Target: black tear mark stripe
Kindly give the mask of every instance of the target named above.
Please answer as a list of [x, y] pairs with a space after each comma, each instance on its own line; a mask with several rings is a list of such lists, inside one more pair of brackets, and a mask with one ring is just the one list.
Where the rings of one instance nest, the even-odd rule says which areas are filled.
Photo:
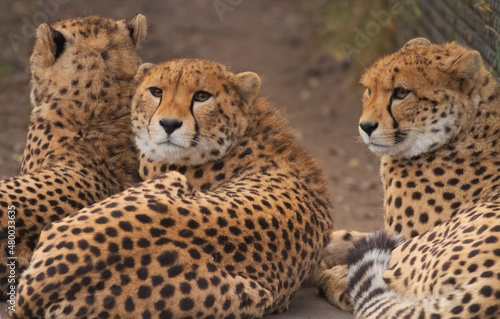
[[396, 129], [399, 127], [399, 123], [397, 121], [394, 117], [392, 111], [393, 96], [391, 95], [389, 103], [387, 107], [387, 110], [391, 117], [393, 121], [393, 128]]
[[[148, 127], [147, 128], [149, 134], [149, 127], [150, 129], [152, 119], [155, 113], [156, 114], [158, 110], [158, 109], [162, 102], [163, 94], [162, 95], [160, 98], [160, 100], [154, 112], [153, 111], [153, 116], [151, 116], [148, 123]], [[149, 92], [149, 89], [148, 90]]]
[[398, 121], [395, 118], [392, 113], [392, 107], [393, 97], [392, 94], [388, 105], [387, 108], [387, 110], [391, 117], [393, 121], [393, 127], [396, 131], [394, 135], [394, 140], [395, 144], [397, 144], [401, 143], [405, 140], [407, 136], [406, 133], [402, 132], [399, 130], [396, 129], [398, 129], [399, 125]]
[[194, 114], [193, 108], [194, 104], [194, 95], [192, 96], [190, 107], [190, 111], [193, 117], [195, 124], [195, 135], [191, 141], [191, 146], [193, 147], [197, 145], [198, 144], [199, 134], [199, 127], [196, 118]]
[[[391, 94], [389, 103], [387, 107], [387, 110], [391, 117], [393, 121], [393, 128], [396, 129], [399, 127], [399, 123], [397, 121], [394, 117], [392, 111], [392, 106], [394, 93], [394, 88]], [[396, 71], [392, 78], [392, 82], [391, 84], [393, 88], [395, 87], [395, 75], [399, 72], [399, 68], [397, 72]], [[394, 69], [393, 70], [394, 72]]]

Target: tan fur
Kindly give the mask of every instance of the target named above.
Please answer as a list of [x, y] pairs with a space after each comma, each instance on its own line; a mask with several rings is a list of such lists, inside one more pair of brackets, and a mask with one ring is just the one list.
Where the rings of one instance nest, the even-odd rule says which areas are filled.
[[[80, 311], [91, 317], [101, 314], [113, 318], [184, 318], [257, 318], [267, 314], [286, 310], [292, 297], [319, 261], [332, 226], [330, 206], [326, 181], [315, 160], [302, 150], [279, 113], [262, 98], [256, 98], [261, 81], [255, 73], [233, 73], [217, 63], [199, 60], [177, 60], [154, 66], [148, 65], [140, 68], [138, 77], [144, 77], [133, 100], [133, 124], [138, 144], [143, 152], [142, 174], [149, 180], [83, 210], [46, 228], [30, 267], [24, 274], [19, 290], [16, 318], [27, 318], [37, 313], [60, 318], [75, 318]], [[180, 120], [183, 124], [171, 133], [171, 143], [188, 143], [175, 154], [165, 151], [168, 135], [160, 123], [161, 119]], [[211, 97], [203, 102], [192, 102], [199, 90], [210, 93]], [[51, 267], [68, 268], [68, 272], [51, 275]], [[177, 140], [177, 133], [183, 128], [184, 140]], [[149, 155], [158, 157], [159, 162], [147, 161]], [[35, 301], [32, 296], [35, 290], [41, 295]], [[45, 260], [54, 260], [54, 265], [46, 265]], [[56, 292], [57, 298], [49, 297]]]
[[139, 15], [131, 19], [118, 21], [97, 17], [75, 18], [58, 22], [50, 26], [43, 23], [38, 29], [34, 50], [31, 59], [32, 86], [31, 97], [33, 108], [22, 165], [22, 175], [0, 181], [0, 231], [0, 292], [5, 295], [7, 285], [6, 252], [7, 241], [8, 211], [15, 211], [17, 241], [12, 255], [17, 257], [16, 273], [18, 277], [26, 267], [44, 226], [52, 221], [65, 217], [84, 207], [129, 187], [139, 179], [137, 172], [138, 163], [130, 123], [130, 103], [134, 87], [134, 76], [140, 63], [137, 48], [146, 36], [146, 21], [144, 16]]
[[[479, 53], [454, 43], [442, 45], [432, 45], [417, 41], [397, 52], [380, 60], [364, 74], [361, 82], [368, 88], [363, 98], [364, 108], [359, 125], [375, 121], [379, 125], [370, 135], [360, 129], [362, 135], [372, 150], [382, 155], [381, 172], [385, 193], [385, 218], [387, 231], [400, 233], [409, 240], [394, 250], [387, 270], [383, 276], [391, 289], [408, 299], [404, 302], [391, 304], [383, 316], [375, 310], [369, 318], [416, 318], [422, 312], [428, 317], [439, 314], [443, 318], [495, 318], [499, 316], [500, 282], [497, 271], [493, 270], [500, 261], [499, 233], [500, 229], [500, 181], [498, 156], [500, 151], [500, 86], [484, 66]], [[396, 87], [402, 87], [410, 92], [402, 99], [393, 98]], [[432, 144], [425, 140], [433, 138], [429, 133], [439, 136]], [[329, 283], [325, 280], [322, 284], [325, 291]], [[405, 137], [398, 140], [397, 135]]]

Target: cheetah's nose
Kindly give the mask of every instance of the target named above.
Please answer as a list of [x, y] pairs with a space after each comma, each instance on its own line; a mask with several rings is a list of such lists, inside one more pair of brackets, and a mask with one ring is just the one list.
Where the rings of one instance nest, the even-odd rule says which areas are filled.
[[363, 122], [359, 124], [360, 128], [369, 136], [376, 130], [378, 126], [378, 122]]
[[160, 125], [164, 128], [165, 132], [169, 135], [182, 126], [183, 122], [176, 119], [161, 119], [159, 122]]

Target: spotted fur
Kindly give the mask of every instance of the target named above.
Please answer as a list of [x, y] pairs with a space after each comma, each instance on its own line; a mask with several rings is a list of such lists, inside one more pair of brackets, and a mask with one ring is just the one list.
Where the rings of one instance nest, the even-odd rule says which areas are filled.
[[[43, 24], [38, 28], [35, 46], [31, 59], [32, 86], [31, 99], [33, 106], [22, 165], [22, 175], [0, 181], [0, 292], [4, 298], [8, 286], [16, 284], [8, 276], [7, 257], [16, 257], [15, 272], [18, 276], [25, 270], [44, 225], [67, 216], [93, 203], [125, 189], [139, 180], [137, 155], [130, 126], [130, 104], [134, 88], [134, 76], [140, 63], [137, 48], [145, 37], [146, 23], [144, 16], [139, 15], [129, 20], [116, 21], [98, 17], [75, 18], [58, 22], [51, 26]], [[9, 226], [13, 226], [15, 221], [15, 247], [9, 247]]]
[[[354, 300], [354, 310], [359, 318], [496, 318], [500, 316], [500, 274], [497, 269], [500, 262], [500, 161], [498, 161], [500, 133], [500, 89], [497, 82], [484, 66], [479, 53], [454, 43], [442, 45], [431, 45], [427, 40], [417, 39], [408, 43], [401, 51], [380, 60], [363, 75], [362, 82], [367, 88], [364, 98], [364, 108], [360, 123], [360, 131], [371, 150], [382, 155], [381, 169], [385, 192], [385, 215], [387, 232], [402, 234], [408, 241], [393, 250], [387, 267], [372, 269], [372, 277], [348, 275], [349, 285], [371, 289], [373, 294], [361, 303]], [[328, 282], [334, 282], [340, 276], [332, 270], [326, 272], [322, 278], [323, 289], [328, 290]]]
[[247, 72], [234, 74], [218, 63], [199, 60], [176, 60], [155, 66], [144, 65], [138, 75], [145, 74], [133, 101], [133, 125], [138, 145], [144, 153], [144, 158], [154, 157], [154, 162], [145, 160], [146, 173], [157, 167], [156, 176], [123, 192], [46, 227], [29, 268], [24, 274], [19, 289], [15, 318], [187, 318], [254, 318], [288, 309], [291, 298], [318, 262], [332, 227], [330, 205], [326, 181], [315, 160], [302, 150], [279, 113], [263, 99], [257, 97], [261, 81], [255, 73]]

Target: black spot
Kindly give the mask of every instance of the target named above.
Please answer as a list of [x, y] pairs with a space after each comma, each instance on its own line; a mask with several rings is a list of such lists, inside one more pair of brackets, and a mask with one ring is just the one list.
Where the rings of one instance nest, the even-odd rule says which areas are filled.
[[455, 198], [455, 195], [452, 193], [447, 192], [443, 193], [443, 198], [446, 200], [451, 200]]
[[401, 197], [397, 197], [394, 202], [394, 206], [397, 208], [400, 208], [402, 205], [402, 199]]
[[126, 237], [125, 236], [122, 240], [122, 248], [125, 249], [129, 250], [133, 249], [133, 242], [130, 238]]
[[148, 223], [152, 223], [152, 218], [145, 214], [138, 214], [134, 216], [136, 217], [135, 218], [142, 223], [146, 224]]
[[182, 300], [181, 298], [179, 305], [180, 305], [180, 309], [184, 311], [188, 311], [194, 308], [194, 303], [193, 299], [189, 298], [183, 298]]
[[419, 220], [420, 222], [424, 224], [428, 222], [429, 217], [427, 213], [422, 213], [421, 215], [420, 213]]
[[211, 294], [207, 296], [204, 302], [204, 306], [207, 308], [211, 308], [214, 305], [215, 301], [215, 296]]
[[136, 273], [138, 278], [138, 279], [142, 280], [146, 280], [148, 277], [148, 272], [147, 268], [142, 267], [144, 268], [139, 268]]
[[401, 233], [402, 229], [402, 225], [398, 223], [399, 224], [396, 224], [394, 229], [395, 229], [396, 232]]
[[491, 286], [484, 286], [480, 289], [479, 293], [484, 296], [486, 297], [490, 297], [493, 293], [493, 288], [492, 290]]
[[420, 192], [414, 192], [412, 195], [412, 199], [415, 200], [420, 200], [422, 196]]
[[160, 221], [160, 225], [167, 228], [175, 226], [176, 223], [174, 219], [170, 218], [165, 218]]
[[120, 221], [118, 225], [121, 229], [125, 231], [130, 232], [133, 230], [132, 224], [130, 222], [124, 221]]
[[187, 224], [189, 228], [193, 229], [197, 229], [198, 228], [200, 224], [196, 221], [192, 219], [187, 223]]
[[246, 150], [241, 153], [238, 157], [241, 159], [248, 155], [252, 154], [252, 150], [251, 148], [247, 148]]
[[137, 292], [138, 297], [142, 299], [146, 299], [150, 297], [151, 295], [151, 291], [152, 291], [150, 286], [141, 285], [138, 290], [138, 294]]
[[445, 175], [443, 174], [445, 173], [443, 169], [438, 167], [439, 168], [434, 168], [433, 171], [434, 175], [439, 176]]
[[142, 238], [137, 241], [137, 245], [142, 248], [146, 248], [150, 247], [151, 244], [150, 241], [145, 238]]
[[224, 166], [224, 162], [217, 162], [219, 163], [215, 163], [212, 168], [213, 171], [217, 171], [221, 170]]
[[173, 278], [177, 276], [183, 272], [183, 266], [181, 265], [177, 265], [169, 268], [167, 272], [169, 277], [169, 278]]
[[168, 210], [168, 206], [164, 204], [160, 203], [150, 203], [149, 205], [148, 203], [148, 208], [155, 212], [160, 213], [166, 213]]
[[157, 286], [164, 282], [164, 281], [163, 277], [159, 276], [153, 276], [151, 277], [151, 281], [153, 285], [153, 286]]
[[106, 235], [112, 237], [116, 237], [117, 235], [117, 230], [115, 228], [111, 227], [107, 227], [105, 230]]
[[102, 216], [103, 217], [100, 217], [95, 220], [96, 224], [105, 224], [110, 220], [106, 217]]
[[125, 302], [125, 309], [127, 312], [131, 312], [135, 310], [135, 305], [132, 298], [130, 297], [128, 297]]
[[176, 261], [178, 257], [178, 252], [174, 251], [167, 251], [160, 255], [157, 259], [161, 266], [165, 267], [173, 265]]
[[199, 178], [198, 179], [203, 177], [204, 171], [203, 169], [199, 169], [195, 171], [194, 176], [195, 178]]
[[109, 296], [105, 298], [104, 298], [103, 302], [103, 306], [104, 308], [109, 310], [113, 308], [115, 305], [115, 298], [113, 296]]
[[425, 193], [430, 194], [435, 192], [435, 191], [432, 187], [428, 186], [426, 186], [425, 189]]
[[407, 217], [411, 217], [414, 216], [414, 212], [413, 208], [409, 206], [409, 208], [408, 206], [405, 210], [405, 214]]
[[160, 294], [162, 298], [170, 298], [174, 295], [175, 289], [175, 288], [173, 285], [167, 284], [160, 290]]

